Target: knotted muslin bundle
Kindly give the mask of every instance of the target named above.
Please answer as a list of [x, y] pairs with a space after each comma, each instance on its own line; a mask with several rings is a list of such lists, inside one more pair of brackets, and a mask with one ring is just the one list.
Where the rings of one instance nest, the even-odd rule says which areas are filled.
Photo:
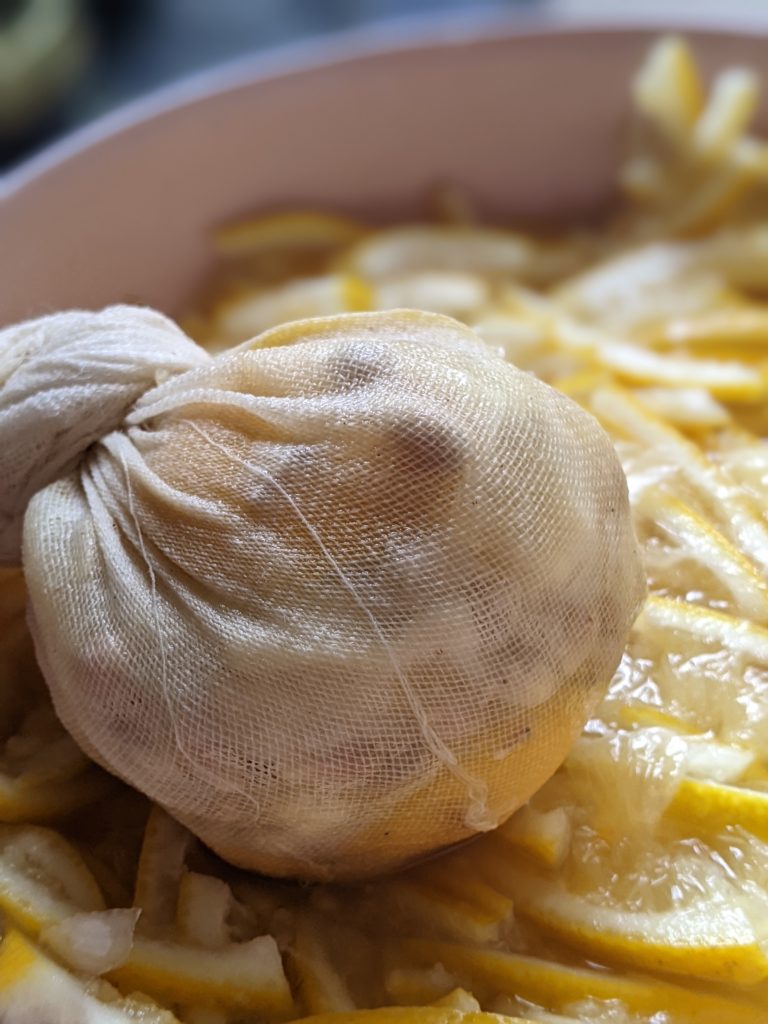
[[36, 651], [62, 721], [89, 756], [160, 803], [227, 860], [269, 874], [317, 879], [366, 877], [493, 827], [518, 807], [557, 767], [617, 662], [643, 590], [622, 472], [609, 439], [593, 418], [543, 383], [505, 363], [461, 324], [442, 316], [411, 311], [347, 315], [294, 323], [212, 358], [163, 316], [145, 309], [116, 306], [101, 313], [71, 312], [29, 322], [0, 332], [0, 556], [6, 565], [23, 561]]

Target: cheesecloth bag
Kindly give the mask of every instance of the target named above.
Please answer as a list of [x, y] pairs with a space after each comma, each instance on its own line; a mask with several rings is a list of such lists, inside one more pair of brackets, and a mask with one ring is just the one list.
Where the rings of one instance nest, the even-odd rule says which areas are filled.
[[71, 311], [0, 331], [0, 558], [8, 565], [23, 559], [36, 652], [62, 722], [93, 759], [153, 798], [231, 863], [276, 875], [318, 879], [361, 879], [498, 825], [554, 772], [615, 667], [643, 592], [623, 473], [606, 433], [574, 403], [486, 349], [472, 331], [447, 317], [407, 310], [297, 321], [211, 359], [166, 318], [145, 308], [115, 307], [100, 313]]

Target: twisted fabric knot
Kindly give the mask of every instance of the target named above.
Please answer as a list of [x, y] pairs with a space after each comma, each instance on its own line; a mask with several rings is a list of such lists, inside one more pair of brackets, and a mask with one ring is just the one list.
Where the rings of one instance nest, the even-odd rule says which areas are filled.
[[122, 424], [126, 413], [141, 395], [167, 377], [203, 364], [211, 358], [169, 319], [151, 309], [116, 305], [101, 312], [74, 311], [50, 316], [0, 330], [0, 562], [2, 566], [20, 565], [23, 517], [29, 500], [36, 492], [73, 469], [89, 446]]

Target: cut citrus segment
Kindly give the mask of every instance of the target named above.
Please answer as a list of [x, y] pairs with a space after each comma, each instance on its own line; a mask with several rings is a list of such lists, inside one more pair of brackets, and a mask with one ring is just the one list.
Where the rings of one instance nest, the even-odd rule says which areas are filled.
[[636, 389], [635, 393], [641, 402], [655, 415], [678, 427], [690, 430], [710, 430], [728, 425], [731, 421], [730, 415], [724, 405], [715, 399], [709, 391], [701, 387], [689, 388], [667, 386]]
[[192, 834], [159, 806], [154, 804], [147, 820], [136, 877], [133, 905], [141, 908], [141, 931], [148, 935], [167, 932], [173, 925], [176, 919], [179, 886], [187, 855], [194, 842]]
[[768, 501], [768, 450], [763, 442], [756, 442], [754, 436], [746, 432], [735, 431], [732, 426], [728, 431], [722, 431], [715, 437], [723, 443], [714, 455], [718, 463], [724, 467], [729, 476], [734, 479], [760, 504]]
[[216, 334], [232, 344], [252, 338], [273, 327], [305, 318], [327, 316], [346, 312], [363, 311], [373, 307], [373, 295], [370, 288], [361, 278], [346, 274], [333, 274], [320, 277], [291, 280], [262, 294], [258, 293], [235, 297], [220, 306], [215, 323]]
[[[233, 905], [233, 896], [229, 885], [220, 878], [189, 871], [182, 875], [178, 887], [177, 927], [181, 941], [211, 949], [221, 949], [228, 945], [231, 939], [228, 918]], [[204, 1006], [199, 1003], [187, 1004], [183, 1015], [188, 1024], [227, 1024], [225, 1011], [217, 1007]]]
[[694, 348], [705, 348], [716, 347], [725, 351], [729, 350], [742, 352], [751, 349], [753, 355], [768, 355], [768, 310], [762, 307], [753, 306], [717, 308], [692, 316], [672, 318], [663, 323], [654, 336], [655, 341], [672, 346], [682, 345]]
[[318, 1014], [355, 1010], [355, 1004], [345, 980], [334, 966], [317, 930], [317, 924], [311, 916], [302, 914], [297, 920], [295, 936], [289, 950], [289, 959], [296, 982], [297, 996], [307, 1013]]
[[131, 953], [125, 963], [108, 975], [109, 979], [125, 993], [138, 989], [158, 999], [173, 1003], [198, 1003], [206, 1006], [251, 1010], [270, 1017], [289, 1014], [293, 1006], [293, 1000], [283, 969], [280, 953], [273, 937], [263, 936], [215, 950], [183, 945], [137, 936]]
[[689, 483], [702, 497], [711, 508], [719, 524], [744, 555], [755, 561], [762, 568], [768, 567], [768, 528], [754, 504], [735, 481], [731, 480], [723, 469], [705, 456], [697, 446], [652, 413], [627, 392], [617, 388], [604, 388], [594, 393], [591, 402], [591, 409], [600, 419], [656, 453], [681, 471]]
[[61, 724], [47, 695], [33, 693], [31, 701], [27, 704], [12, 733], [7, 736], [0, 750], [0, 768], [6, 774], [31, 786], [41, 782], [64, 781], [82, 772], [91, 762], [77, 746]]
[[696, 121], [693, 134], [693, 143], [697, 152], [709, 160], [723, 159], [747, 128], [756, 111], [759, 98], [759, 81], [755, 73], [748, 69], [732, 68], [722, 72], [716, 78], [706, 105]]
[[685, 778], [680, 783], [676, 793], [668, 809], [668, 813], [703, 830], [706, 834], [717, 833], [730, 826], [738, 826], [768, 842], [768, 793], [703, 779]]
[[669, 207], [667, 229], [671, 234], [688, 238], [699, 237], [720, 227], [749, 191], [757, 179], [764, 171], [765, 158], [761, 147], [755, 144], [755, 140], [744, 138], [734, 144], [725, 163], [717, 167], [701, 181], [697, 188], [685, 193], [682, 200]]
[[230, 939], [227, 919], [232, 905], [232, 892], [228, 884], [220, 878], [195, 872], [185, 872], [178, 883], [177, 924], [180, 937], [185, 941], [214, 949], [223, 947]]
[[535, 860], [548, 867], [556, 867], [562, 863], [567, 853], [571, 837], [571, 822], [566, 808], [558, 807], [544, 813], [528, 805], [519, 810], [512, 818], [497, 830], [496, 838], [504, 843], [523, 851]]
[[617, 724], [622, 727], [632, 727], [645, 728], [656, 727], [666, 729], [684, 736], [696, 734], [698, 729], [692, 724], [664, 710], [648, 704], [625, 704], [618, 709], [618, 717]]
[[673, 796], [685, 770], [687, 747], [685, 739], [666, 729], [650, 727], [627, 731], [605, 727], [601, 735], [582, 735], [572, 748], [563, 770], [571, 796], [599, 834], [612, 843], [627, 835], [646, 842], [653, 834]]
[[464, 1011], [448, 1006], [417, 1006], [415, 1007], [385, 1007], [377, 1009], [361, 1010], [345, 1013], [326, 1013], [304, 1018], [296, 1024], [337, 1024], [526, 1024], [521, 1018], [511, 1017], [485, 1012]]
[[214, 243], [219, 252], [226, 255], [256, 255], [268, 250], [290, 248], [300, 249], [325, 248], [348, 244], [364, 235], [367, 229], [358, 222], [332, 214], [313, 211], [289, 211], [240, 221], [221, 227], [214, 232]]
[[520, 316], [496, 312], [473, 320], [472, 329], [486, 344], [507, 360], [522, 368], [532, 368], [538, 365], [544, 351], [549, 350], [545, 334], [538, 325]]
[[661, 355], [637, 345], [613, 339], [604, 341], [595, 349], [595, 357], [598, 363], [621, 378], [634, 383], [660, 385], [676, 388], [706, 388], [714, 397], [733, 402], [754, 402], [764, 397], [768, 391], [768, 384], [763, 374], [758, 370], [740, 362], [697, 359], [680, 356]]
[[768, 629], [754, 624], [746, 620], [686, 602], [652, 595], [646, 602], [636, 625], [638, 629], [672, 630], [680, 632], [701, 643], [727, 648], [761, 664], [768, 664]]
[[482, 943], [497, 941], [500, 936], [500, 924], [495, 915], [489, 915], [468, 901], [425, 883], [409, 882], [393, 884], [390, 894], [401, 914], [412, 920], [418, 920], [444, 934]]
[[[761, 660], [764, 629], [745, 622], [747, 636], [733, 635], [733, 627], [745, 621], [680, 601], [651, 597], [637, 621], [628, 650], [601, 706], [600, 715], [623, 726], [658, 725], [689, 740], [696, 735], [734, 746], [739, 757], [759, 758], [768, 741], [768, 690], [765, 685], [765, 666]], [[758, 631], [757, 638], [748, 634], [750, 626]]]
[[698, 250], [689, 243], [652, 242], [611, 256], [561, 285], [555, 292], [556, 306], [551, 310], [577, 316], [624, 336], [638, 327], [650, 343], [656, 340], [659, 323], [670, 317], [698, 314], [733, 302], [734, 296], [719, 277], [710, 270], [701, 271], [697, 265]]
[[573, 373], [568, 376], [554, 379], [551, 383], [558, 390], [583, 404], [588, 399], [592, 392], [598, 388], [607, 386], [610, 382], [610, 375], [602, 370], [589, 369]]
[[75, 970], [90, 975], [99, 975], [120, 965], [128, 958], [132, 947], [134, 930], [140, 911], [136, 908], [120, 908], [101, 911], [75, 914], [45, 928], [40, 934], [40, 942], [63, 962]]
[[390, 968], [384, 976], [384, 988], [388, 1001], [395, 1005], [408, 1006], [424, 1005], [436, 1002], [457, 987], [457, 980], [440, 963], [429, 967], [397, 966]]
[[52, 798], [55, 798], [58, 786], [86, 773], [91, 763], [60, 723], [49, 699], [43, 697], [27, 709], [14, 734], [8, 737], [0, 753], [0, 769], [6, 787], [16, 787], [22, 800], [22, 790], [41, 790], [50, 784], [53, 789]]
[[562, 879], [543, 877], [516, 866], [512, 885], [518, 911], [561, 940], [579, 947], [591, 958], [623, 963], [642, 970], [654, 970], [738, 984], [751, 984], [768, 978], [768, 958], [744, 909], [736, 903], [714, 898], [703, 898], [692, 905], [661, 911], [628, 910], [602, 903], [571, 891]]
[[768, 393], [768, 383], [759, 369], [734, 361], [696, 359], [681, 355], [660, 354], [592, 325], [578, 322], [555, 304], [539, 295], [518, 287], [508, 292], [513, 305], [548, 329], [554, 341], [564, 352], [580, 355], [600, 368], [634, 384], [654, 385], [682, 389], [705, 389], [713, 396], [734, 402], [754, 402]]
[[667, 37], [658, 42], [651, 51], [633, 82], [633, 99], [638, 109], [666, 132], [671, 141], [677, 146], [690, 137], [704, 104], [703, 86], [689, 48], [683, 40], [675, 37]]
[[755, 753], [732, 744], [726, 744], [713, 741], [707, 737], [691, 735], [686, 740], [686, 751], [684, 765], [685, 775], [718, 783], [733, 783], [740, 779], [755, 762]]
[[433, 1005], [438, 1006], [443, 1006], [459, 1010], [466, 1013], [469, 1012], [476, 1013], [481, 1011], [481, 1007], [477, 999], [469, 992], [462, 988], [455, 988], [450, 992], [436, 1000]]
[[657, 526], [685, 552], [712, 573], [731, 595], [739, 612], [759, 622], [768, 622], [768, 587], [762, 573], [718, 530], [682, 501], [658, 487], [643, 489], [637, 496], [635, 506], [646, 519]]
[[430, 271], [392, 278], [380, 282], [373, 291], [368, 308], [388, 309], [407, 308], [425, 309], [464, 319], [479, 312], [488, 299], [489, 287], [479, 276], [455, 271]]
[[484, 1002], [500, 995], [518, 997], [542, 1006], [553, 1012], [566, 1012], [572, 1004], [588, 999], [616, 1001], [630, 1012], [650, 1015], [664, 1013], [672, 1024], [765, 1024], [764, 1007], [759, 1003], [690, 990], [668, 982], [640, 976], [622, 975], [609, 971], [572, 967], [533, 957], [425, 939], [405, 939], [401, 946], [401, 954], [417, 963], [429, 965], [438, 964], [462, 980]]
[[0, 829], [0, 908], [22, 929], [37, 937], [43, 929], [79, 912], [101, 911], [106, 909], [103, 898], [96, 882], [75, 848], [56, 832], [35, 826], [7, 827]]
[[91, 765], [81, 775], [58, 782], [41, 782], [36, 785], [26, 784], [18, 779], [0, 774], [0, 822], [9, 823], [54, 821], [94, 802], [106, 795], [114, 785], [114, 780], [95, 765]]
[[624, 1024], [629, 1019], [625, 1013], [617, 1008], [615, 1004], [601, 1004], [598, 1000], [583, 1000], [572, 1007], [573, 1013], [578, 1013], [579, 1017], [571, 1015], [553, 1014], [532, 1005], [525, 1007], [525, 1020], [538, 1024], [583, 1024], [587, 1021], [591, 1024]]
[[47, 957], [15, 929], [8, 929], [0, 943], [0, 1019], [9, 1023], [27, 1021], [33, 1024], [44, 1021], [48, 1024], [123, 1024], [140, 1021], [144, 1024], [179, 1024], [175, 1015], [144, 998], [117, 999], [106, 1003], [88, 993], [83, 984]]
[[394, 901], [406, 919], [418, 920], [450, 936], [478, 942], [494, 942], [501, 938], [512, 917], [513, 907], [511, 899], [485, 882], [476, 868], [472, 852], [458, 851], [443, 858], [429, 862], [384, 885], [385, 898]]
[[439, 225], [415, 225], [378, 231], [349, 248], [339, 260], [339, 269], [373, 281], [424, 271], [450, 271], [486, 275], [502, 275], [517, 277], [534, 268], [538, 249], [527, 237], [495, 228]]

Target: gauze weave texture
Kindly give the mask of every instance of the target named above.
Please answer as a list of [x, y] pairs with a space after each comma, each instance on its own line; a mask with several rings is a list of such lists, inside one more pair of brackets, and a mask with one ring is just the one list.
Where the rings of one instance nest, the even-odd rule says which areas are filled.
[[[101, 314], [73, 313], [13, 328], [0, 335], [0, 359], [19, 351], [18, 336], [47, 338], [10, 363], [0, 395], [0, 424], [18, 440], [0, 481], [7, 561], [17, 519], [23, 515], [23, 556], [37, 653], [61, 720], [91, 757], [159, 802], [228, 861], [271, 874], [316, 879], [364, 878], [496, 826], [556, 769], [618, 661], [643, 589], [622, 471], [606, 433], [574, 403], [484, 348], [471, 330], [446, 317], [410, 311], [349, 315], [292, 323], [212, 359], [157, 313], [118, 306]], [[124, 358], [115, 381], [115, 349], [102, 346], [119, 336]], [[48, 412], [61, 387], [63, 420]], [[75, 396], [78, 428], [64, 408]]]

